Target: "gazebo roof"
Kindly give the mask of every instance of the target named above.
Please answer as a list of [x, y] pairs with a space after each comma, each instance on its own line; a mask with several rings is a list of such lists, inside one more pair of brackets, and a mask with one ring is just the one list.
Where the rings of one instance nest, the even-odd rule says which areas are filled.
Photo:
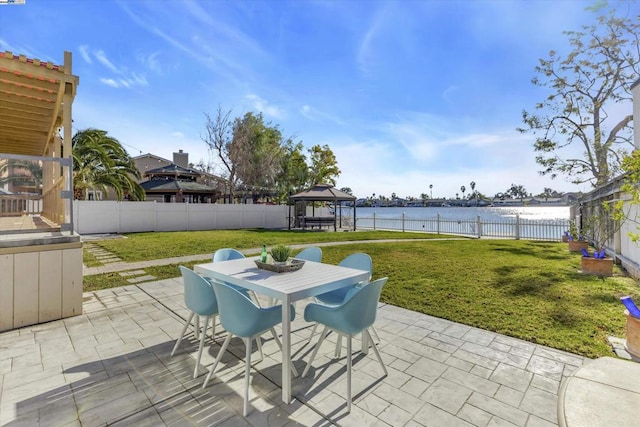
[[294, 201], [355, 201], [356, 197], [334, 188], [333, 186], [326, 184], [316, 184], [310, 189], [290, 196], [290, 199]]

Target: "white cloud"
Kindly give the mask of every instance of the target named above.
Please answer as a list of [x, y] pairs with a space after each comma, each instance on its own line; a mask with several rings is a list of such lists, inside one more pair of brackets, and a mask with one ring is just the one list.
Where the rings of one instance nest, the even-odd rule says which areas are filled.
[[337, 116], [329, 114], [325, 112], [319, 110], [306, 104], [301, 107], [300, 112], [301, 114], [311, 120], [316, 121], [330, 121], [336, 124], [344, 126], [345, 122]]
[[101, 82], [107, 85], [115, 88], [119, 88], [120, 86], [120, 84], [116, 81], [114, 79], [106, 78], [100, 78], [100, 82]]
[[156, 73], [161, 74], [163, 71], [163, 67], [160, 61], [160, 57], [161, 53], [159, 52], [155, 52], [150, 54], [137, 53], [137, 60], [147, 68]]
[[278, 119], [283, 119], [285, 116], [285, 112], [280, 108], [271, 104], [266, 100], [257, 95], [253, 94], [248, 94], [244, 98], [251, 102], [253, 108], [262, 113], [266, 116], [272, 117]]
[[80, 45], [78, 49], [82, 57], [87, 63], [92, 64], [93, 61], [92, 60], [90, 55], [89, 48], [87, 45]]
[[105, 52], [101, 50], [98, 50], [93, 52], [95, 58], [103, 65], [113, 72], [118, 74], [122, 74], [122, 71], [111, 62], [108, 58]]
[[101, 83], [105, 84], [111, 87], [118, 88], [125, 88], [129, 89], [140, 86], [148, 86], [148, 82], [145, 75], [134, 72], [129, 72], [126, 67], [119, 67], [111, 61], [103, 50], [90, 50], [89, 45], [81, 45], [79, 50], [84, 60], [89, 64], [93, 64], [92, 56], [109, 71], [110, 71], [118, 76], [117, 78], [110, 77], [108, 78], [104, 77], [99, 79]]

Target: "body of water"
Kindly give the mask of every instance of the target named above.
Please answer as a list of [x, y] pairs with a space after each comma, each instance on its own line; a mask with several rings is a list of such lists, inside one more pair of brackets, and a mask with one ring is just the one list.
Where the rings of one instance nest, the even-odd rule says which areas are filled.
[[[362, 207], [356, 209], [356, 218], [372, 218], [375, 211], [376, 218], [401, 218], [404, 212], [406, 218], [415, 219], [427, 219], [436, 218], [439, 213], [441, 218], [456, 220], [475, 220], [479, 215], [482, 221], [498, 221], [502, 219], [513, 219], [518, 215], [521, 219], [534, 220], [569, 220], [570, 212], [570, 206], [512, 206], [510, 207], [408, 207], [392, 207], [376, 208]], [[350, 208], [343, 208], [343, 215], [351, 213]]]
[[[515, 207], [465, 207], [409, 208], [405, 207], [395, 208], [356, 208], [357, 229], [381, 229], [463, 235], [477, 237], [491, 237], [525, 239], [560, 240], [564, 232], [569, 226], [570, 206], [519, 206]], [[342, 209], [343, 216], [352, 214], [349, 209]]]

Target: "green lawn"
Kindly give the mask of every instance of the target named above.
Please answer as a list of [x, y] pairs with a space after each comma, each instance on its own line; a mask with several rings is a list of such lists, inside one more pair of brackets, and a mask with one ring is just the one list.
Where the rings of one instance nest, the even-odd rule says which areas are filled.
[[[381, 301], [420, 312], [590, 357], [613, 355], [606, 339], [609, 335], [623, 337], [625, 324], [624, 309], [618, 298], [623, 295], [630, 295], [640, 301], [640, 289], [635, 281], [625, 276], [616, 267], [614, 277], [604, 279], [580, 274], [580, 256], [567, 250], [566, 244], [542, 242], [506, 240], [452, 240], [410, 241], [379, 243], [357, 243], [323, 247], [323, 262], [336, 263], [352, 252], [366, 252], [372, 256], [374, 267], [373, 278], [389, 276]], [[128, 284], [125, 279], [115, 274], [85, 277], [85, 290]], [[211, 249], [223, 246], [258, 247], [262, 240], [245, 236], [243, 232], [230, 232], [227, 244], [209, 242]], [[145, 269], [147, 273], [162, 278], [178, 276], [177, 265]], [[116, 249], [120, 244], [131, 245], [127, 240], [108, 241], [109, 249], [121, 255]], [[186, 244], [173, 233], [172, 252]], [[336, 237], [336, 233], [307, 233], [306, 236], [321, 238]], [[281, 242], [268, 232], [264, 234], [266, 243], [273, 244]], [[187, 241], [199, 240], [195, 232]], [[395, 235], [412, 237], [409, 233], [391, 233]], [[155, 258], [170, 256], [157, 252]], [[234, 238], [235, 233], [240, 233], [239, 240]], [[361, 233], [343, 233], [355, 236]], [[301, 242], [290, 238], [291, 243]], [[202, 248], [193, 253], [203, 253]]]
[[220, 230], [188, 232], [138, 233], [127, 234], [125, 239], [103, 240], [94, 243], [117, 255], [126, 262], [199, 254], [212, 253], [217, 249], [225, 247], [233, 247], [239, 249], [261, 248], [264, 243], [270, 247], [279, 244], [305, 244], [326, 242], [376, 240], [387, 239], [422, 239], [455, 237], [451, 236], [422, 233], [403, 233], [390, 231], [334, 232], [281, 231], [258, 229], [251, 230]]

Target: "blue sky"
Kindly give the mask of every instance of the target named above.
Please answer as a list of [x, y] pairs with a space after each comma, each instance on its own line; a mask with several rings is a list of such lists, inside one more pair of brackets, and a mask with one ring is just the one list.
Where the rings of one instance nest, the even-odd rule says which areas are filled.
[[592, 3], [572, 0], [383, 1], [355, 0], [298, 1], [28, 0], [21, 6], [0, 6], [0, 49], [62, 64], [64, 50], [73, 52], [73, 73], [81, 78], [73, 108], [74, 130], [90, 127], [102, 128], [121, 141], [132, 156], [148, 152], [170, 159], [179, 148], [189, 153], [191, 163], [209, 159], [203, 140], [206, 113], [214, 115], [219, 105], [236, 117], [248, 111], [262, 112], [266, 120], [279, 125], [284, 134], [302, 141], [306, 147], [327, 144], [335, 152], [341, 171], [337, 187], [349, 186], [358, 197], [395, 193], [401, 197], [428, 194], [432, 183], [434, 197], [453, 196], [474, 180], [479, 191], [490, 196], [516, 183], [535, 194], [548, 187], [563, 191], [589, 190], [572, 185], [563, 177], [552, 180], [539, 176], [532, 145], [534, 136], [518, 134], [523, 109], [531, 110], [547, 93], [531, 84], [535, 65], [553, 49], [562, 53], [569, 49], [562, 30], [576, 30], [596, 17], [583, 9]]

